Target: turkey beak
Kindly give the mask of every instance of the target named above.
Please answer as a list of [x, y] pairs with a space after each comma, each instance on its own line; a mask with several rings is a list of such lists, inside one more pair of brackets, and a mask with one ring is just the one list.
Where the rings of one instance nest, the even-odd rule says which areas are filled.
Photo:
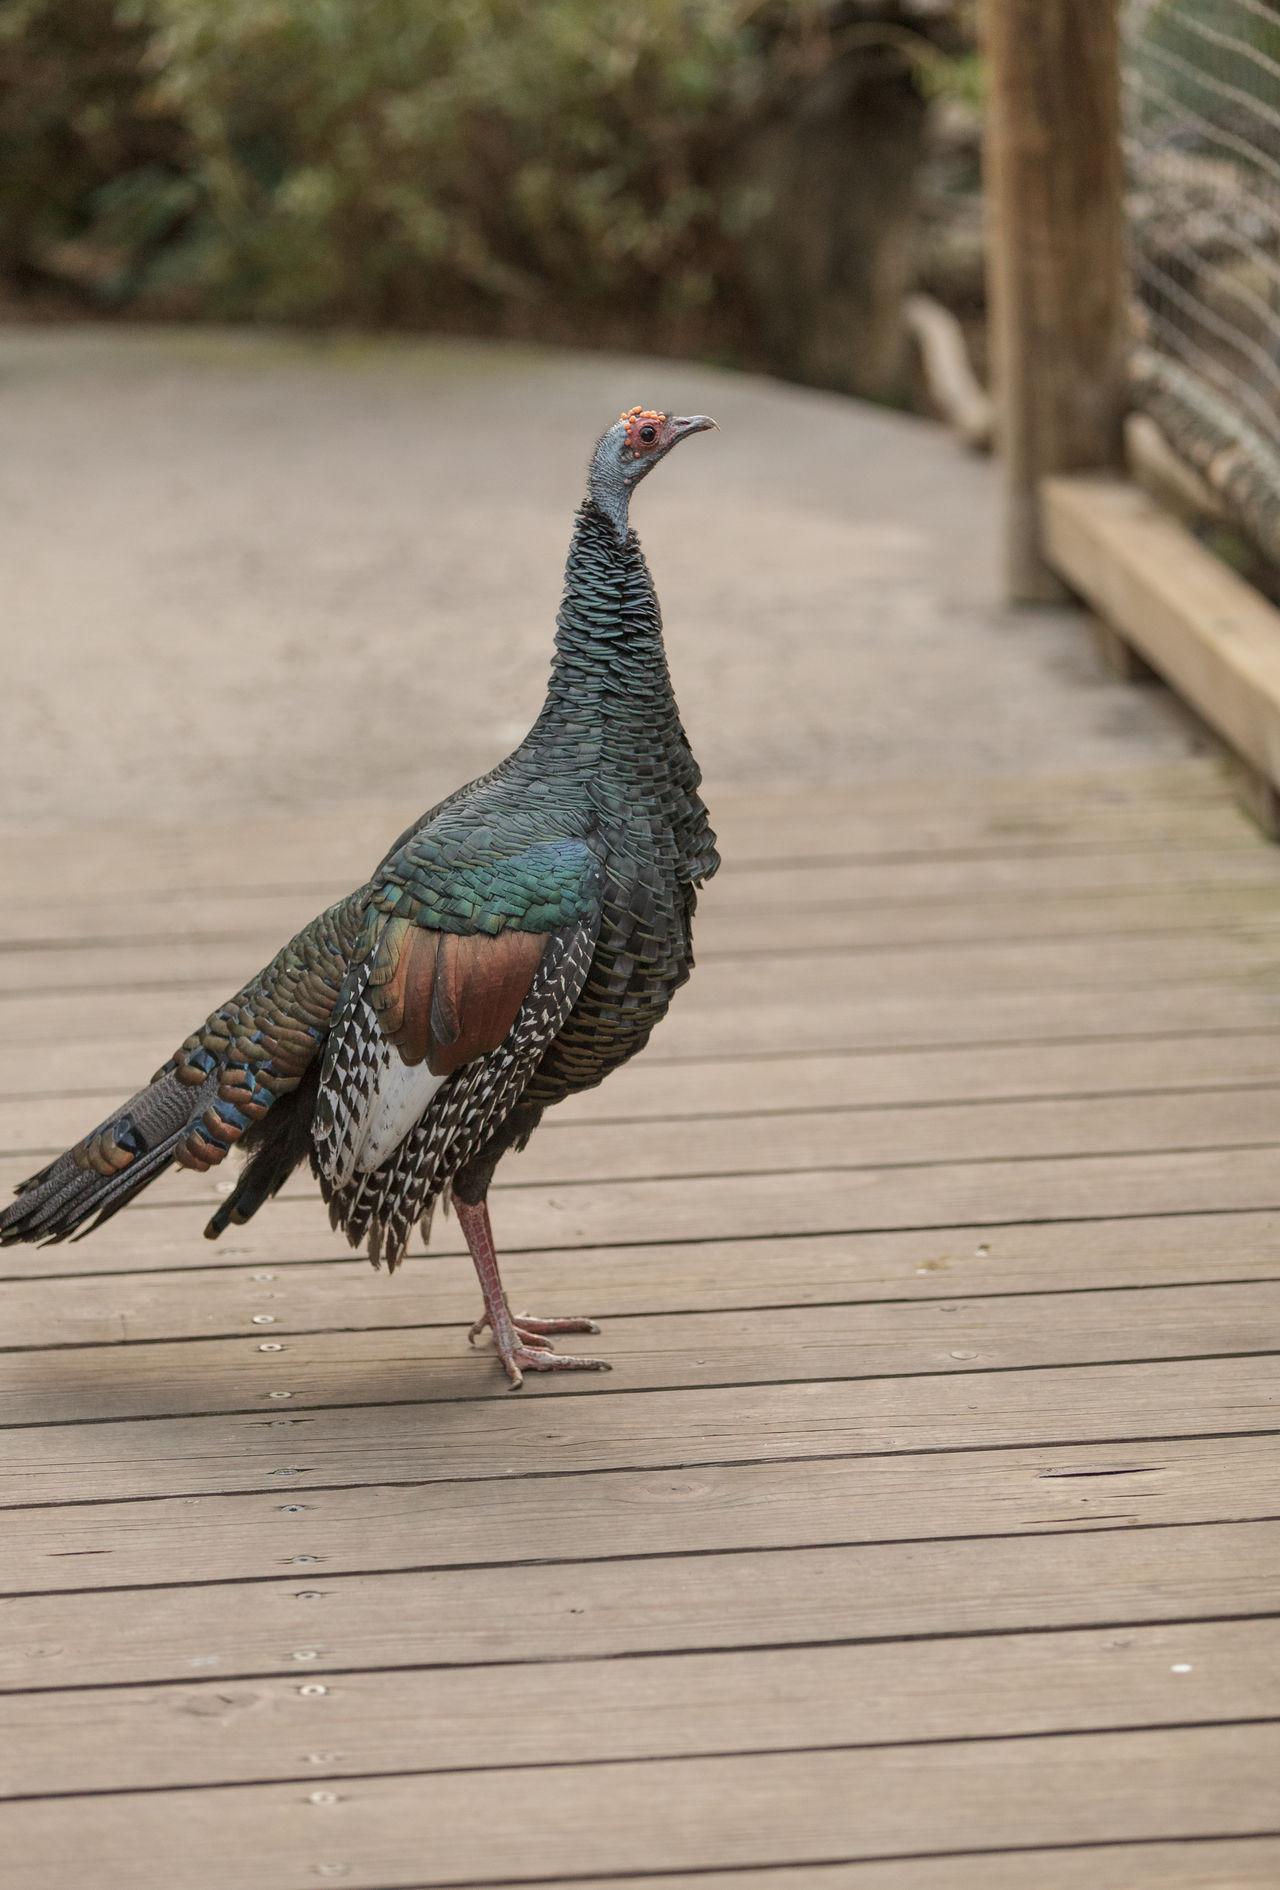
[[704, 415], [673, 417], [670, 423], [672, 436], [671, 441], [672, 445], [693, 434], [708, 430], [719, 430], [717, 423], [711, 417]]

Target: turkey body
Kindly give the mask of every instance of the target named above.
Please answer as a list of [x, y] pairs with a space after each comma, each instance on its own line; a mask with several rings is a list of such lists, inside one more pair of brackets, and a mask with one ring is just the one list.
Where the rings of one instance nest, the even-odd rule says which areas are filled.
[[[586, 1320], [511, 1319], [498, 1277], [485, 1203], [494, 1168], [508, 1148], [523, 1146], [547, 1107], [598, 1082], [641, 1049], [691, 970], [695, 890], [719, 865], [696, 766], [675, 705], [653, 584], [635, 533], [590, 495], [575, 520], [547, 699], [531, 733], [500, 766], [443, 801], [400, 837], [363, 885], [313, 920], [262, 971], [191, 1034], [140, 1094], [24, 1185], [0, 1219], [0, 1241], [63, 1239], [107, 1219], [172, 1162], [207, 1170], [238, 1146], [248, 1157], [235, 1189], [205, 1229], [210, 1238], [251, 1217], [303, 1160], [311, 1163], [335, 1225], [376, 1264], [399, 1265], [415, 1224], [426, 1233], [440, 1197], [456, 1205], [484, 1288], [485, 1316], [514, 1384], [524, 1368], [599, 1364], [553, 1353], [547, 1333], [591, 1328]], [[711, 423], [644, 414], [640, 420], [693, 431]], [[622, 464], [638, 422], [623, 416]]]

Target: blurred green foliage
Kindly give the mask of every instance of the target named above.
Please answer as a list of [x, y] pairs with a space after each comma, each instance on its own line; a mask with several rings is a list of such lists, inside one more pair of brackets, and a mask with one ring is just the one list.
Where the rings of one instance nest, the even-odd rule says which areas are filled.
[[[0, 0], [0, 278], [22, 291], [50, 287], [100, 308], [233, 319], [439, 327], [759, 358], [743, 251], [767, 214], [772, 187], [752, 158], [751, 136], [804, 106], [829, 66], [886, 73], [923, 95], [972, 93], [977, 77], [964, 0], [559, 0]], [[838, 252], [841, 232], [814, 237]]]
[[[415, 322], [456, 315], [546, 326], [537, 306], [569, 291], [579, 309], [628, 306], [633, 317], [672, 321], [706, 306], [757, 209], [751, 189], [725, 170], [723, 153], [772, 80], [755, 7], [720, 0], [0, 0], [0, 265], [11, 274], [72, 280], [107, 302], [126, 300], [229, 317]], [[794, 0], [781, 10], [800, 42], [813, 8]]]
[[706, 301], [719, 241], [750, 217], [750, 204], [730, 185], [717, 189], [710, 171], [726, 118], [751, 93], [755, 64], [733, 0], [428, 0], [136, 0], [136, 15], [152, 22], [156, 105], [184, 124], [201, 190], [202, 212], [167, 269], [197, 282], [216, 311], [289, 318], [336, 310], [355, 320], [418, 320], [458, 304], [529, 304], [567, 283], [586, 303], [629, 293], [670, 308]]
[[146, 95], [153, 76], [146, 68], [147, 30], [118, 17], [110, 0], [0, 0], [0, 270], [11, 276], [39, 270], [41, 255], [50, 245], [79, 238], [99, 219], [99, 199], [125, 177], [158, 187], [169, 172], [176, 149], [175, 127], [153, 109]]

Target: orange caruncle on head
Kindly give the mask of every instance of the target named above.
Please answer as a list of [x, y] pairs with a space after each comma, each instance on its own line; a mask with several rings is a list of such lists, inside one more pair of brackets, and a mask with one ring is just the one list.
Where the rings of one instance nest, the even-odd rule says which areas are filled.
[[626, 444], [634, 453], [641, 454], [651, 450], [659, 441], [666, 414], [636, 407], [620, 415], [620, 422], [626, 429]]

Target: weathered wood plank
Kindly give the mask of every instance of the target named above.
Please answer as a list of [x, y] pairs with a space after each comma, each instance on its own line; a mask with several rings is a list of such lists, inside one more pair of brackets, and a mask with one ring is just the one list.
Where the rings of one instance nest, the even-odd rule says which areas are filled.
[[[1241, 823], [1232, 844], [1223, 835], [1210, 851], [1158, 842], [1147, 847], [1036, 851], [1033, 845], [1006, 852], [791, 864], [748, 865], [728, 860], [701, 903], [698, 927], [747, 911], [850, 905], [869, 914], [881, 906], [947, 924], [940, 907], [985, 908], [988, 902], [1007, 902], [1012, 909], [1060, 908], [1064, 922], [1090, 923], [1092, 905], [1169, 894], [1200, 896], [1275, 889], [1280, 883], [1280, 862], [1253, 829]], [[272, 883], [240, 893], [212, 888], [176, 893], [116, 890], [86, 903], [64, 892], [58, 901], [11, 895], [0, 912], [0, 950], [47, 945], [93, 950], [98, 943], [252, 937], [278, 943], [351, 888], [337, 877], [281, 893]]]
[[[1280, 1141], [1280, 1085], [1239, 1090], [1076, 1101], [1023, 1101], [907, 1111], [843, 1110], [830, 1103], [821, 1110], [724, 1117], [710, 1115], [672, 1122], [658, 1118], [613, 1126], [572, 1118], [512, 1157], [504, 1177], [514, 1187], [570, 1183], [585, 1174], [630, 1180], [751, 1169], [802, 1169], [849, 1165], [898, 1165], [1105, 1155], [1114, 1158], [1126, 1150], [1168, 1153]], [[292, 1185], [310, 1193], [310, 1178], [299, 1176]], [[678, 1075], [671, 1086], [673, 1104], [681, 1089]]]
[[[794, 1307], [613, 1319], [601, 1347], [626, 1391], [760, 1382], [1003, 1370], [1270, 1351], [1280, 1357], [1280, 1281], [1131, 1292], [1072, 1293], [1051, 1298], [1028, 1297]], [[270, 1303], [288, 1305], [290, 1340], [286, 1353], [262, 1353], [255, 1338], [6, 1352], [0, 1372], [0, 1424], [23, 1426], [260, 1410], [282, 1417], [307, 1408], [506, 1396], [505, 1375], [482, 1367], [488, 1348], [471, 1349], [461, 1328], [433, 1325], [362, 1332], [323, 1330], [324, 1311], [295, 1290]], [[599, 1381], [573, 1374], [531, 1382], [538, 1395], [592, 1395]], [[21, 1435], [10, 1438], [10, 1448], [22, 1452]]]
[[[758, 1097], [759, 1113], [666, 1120], [660, 1117], [614, 1125], [569, 1118], [550, 1122], [528, 1149], [503, 1162], [502, 1187], [575, 1186], [583, 1176], [594, 1176], [599, 1186], [613, 1180], [648, 1180], [745, 1171], [801, 1172], [809, 1169], [1054, 1158], [1156, 1151], [1164, 1153], [1280, 1142], [1280, 1085], [1244, 1089], [1070, 1101], [1026, 1101], [887, 1111], [816, 1108], [772, 1114], [767, 1091]], [[176, 1167], [155, 1180], [147, 1192], [147, 1203], [214, 1207], [221, 1177], [192, 1177]], [[31, 1169], [30, 1155], [0, 1155], [0, 1192], [8, 1193]], [[305, 1168], [287, 1182], [279, 1199], [313, 1196], [315, 1181]], [[678, 1075], [672, 1085], [673, 1102], [681, 1087]]]
[[[0, 1813], [0, 1841], [25, 1890], [61, 1890], [86, 1857], [93, 1857], [96, 1890], [224, 1890], [311, 1890], [321, 1865], [346, 1864], [344, 1881], [369, 1886], [567, 1879], [595, 1872], [672, 1870], [1062, 1843], [1256, 1832], [1273, 1818], [1280, 1729], [1271, 1726], [1154, 1731], [864, 1750], [693, 1759], [353, 1781], [317, 1800], [296, 1784], [81, 1798], [50, 1808], [19, 1800]], [[767, 1829], [744, 1810], [768, 1805]]]
[[1275, 1510], [1275, 1435], [1256, 1436], [937, 1453], [881, 1457], [809, 1457], [786, 1468], [747, 1462], [653, 1471], [620, 1469], [558, 1475], [553, 1491], [538, 1477], [312, 1490], [282, 1502], [283, 1491], [9, 1510], [0, 1536], [0, 1591], [11, 1593], [263, 1579], [293, 1572], [302, 1577], [420, 1566], [426, 1544], [435, 1567], [564, 1558], [567, 1544], [577, 1560], [846, 1543], [1125, 1528], [1138, 1524], [1237, 1522], [1267, 1517]]
[[1253, 1615], [1273, 1617], [1280, 1570], [1280, 1521], [944, 1542], [874, 1544], [705, 1555], [343, 1575], [296, 1570], [285, 1580], [9, 1597], [2, 1603], [7, 1632], [0, 1648], [0, 1691], [283, 1675], [301, 1682], [345, 1670], [573, 1660], [611, 1656], [1093, 1626], [1118, 1627]]
[[[1027, 1890], [1032, 1884], [1035, 1890], [1272, 1890], [1280, 1875], [1280, 1836], [1276, 1837], [1158, 1842], [1128, 1841], [1116, 1846], [1092, 1843], [1055, 1850], [1028, 1848], [1011, 1851], [900, 1857], [895, 1860], [716, 1871], [715, 1890]], [[706, 1872], [681, 1872], [575, 1879], [575, 1890], [710, 1890]], [[512, 1879], [491, 1889], [511, 1890]]]
[[[745, 856], [781, 835], [783, 854], [793, 853], [796, 837], [812, 837], [815, 828], [842, 841], [868, 833], [877, 844], [886, 838], [950, 836], [1036, 834], [1046, 822], [1070, 837], [1091, 823], [1125, 832], [1154, 822], [1159, 830], [1185, 813], [1228, 808], [1221, 768], [1207, 756], [1157, 766], [1066, 775], [956, 777], [942, 798], [934, 781], [886, 781], [794, 790], [720, 791], [712, 783], [717, 827], [734, 852]], [[102, 827], [91, 856], [77, 862], [80, 875], [96, 875], [110, 855], [150, 862], [167, 853], [174, 865], [200, 866], [199, 886], [220, 863], [260, 862], [264, 868], [262, 884], [279, 883], [281, 854], [329, 853], [340, 858], [343, 878], [369, 870], [420, 807], [390, 806], [174, 825], [142, 824], [126, 832]], [[0, 861], [13, 873], [25, 864], [48, 873], [56, 833], [11, 827], [0, 831]], [[170, 872], [160, 888], [168, 893], [187, 884], [183, 874]], [[78, 875], [79, 891], [90, 882]]]
[[[988, 897], [977, 901], [913, 902], [902, 905], [822, 897], [818, 876], [787, 905], [772, 905], [755, 898], [721, 901], [717, 890], [707, 894], [695, 924], [699, 962], [705, 968], [724, 955], [842, 950], [871, 953], [1003, 941], [1064, 940], [1079, 936], [1109, 939], [1228, 932], [1249, 926], [1273, 933], [1280, 924], [1280, 887], [1274, 884], [1060, 898]], [[208, 982], [235, 991], [314, 915], [302, 909], [277, 926], [263, 924], [208, 937], [130, 937], [119, 943], [90, 940], [64, 949], [51, 942], [0, 951], [0, 999], [54, 997], [78, 990], [101, 992]], [[751, 882], [742, 875], [738, 894]]]
[[[1154, 805], [1169, 809], [1222, 798], [1222, 770], [1212, 757], [1202, 755], [1135, 769], [1104, 768], [1061, 775], [957, 777], [946, 784], [956, 809], [979, 810], [988, 815], [1044, 807], [1050, 814], [1067, 808], [1124, 817], [1124, 811]], [[723, 827], [731, 822], [748, 834], [767, 830], [772, 821], [788, 822], [796, 813], [812, 817], [828, 809], [833, 821], [875, 817], [900, 821], [913, 814], [932, 822], [938, 815], [937, 781], [927, 780], [881, 780], [828, 787], [781, 790], [771, 787], [749, 790], [739, 787], [717, 797]]]
[[1048, 558], [1051, 562], [1140, 652], [1252, 766], [1273, 783], [1280, 779], [1280, 612], [1139, 489], [1112, 477], [1046, 479], [1042, 495]]
[[[546, 1116], [541, 1135], [555, 1135], [565, 1123], [616, 1124], [655, 1118], [670, 1121], [705, 1115], [744, 1116], [771, 1110], [944, 1108], [969, 1103], [1141, 1094], [1150, 1091], [1191, 1094], [1274, 1082], [1280, 1067], [1280, 1033], [1260, 1032], [1219, 1037], [1192, 1035], [1105, 1044], [1018, 1045], [895, 1052], [833, 1051], [819, 1055], [743, 1057], [729, 1061], [675, 1063], [645, 1056], [613, 1073], [608, 1089], [569, 1098]], [[0, 1096], [0, 1152], [29, 1154], [62, 1149], [120, 1104], [119, 1087], [69, 1095]]]
[[[683, 991], [638, 1066], [648, 1068], [693, 1060], [856, 1052], [1099, 1042], [1203, 1033], [1206, 1038], [1233, 1033], [1242, 1035], [1280, 1030], [1280, 995], [1257, 976], [1239, 984], [1207, 978], [1168, 986], [1155, 981], [1118, 989], [981, 990], [960, 995], [924, 988], [912, 995], [873, 995], [855, 987], [828, 992], [819, 1007], [800, 996], [780, 999], [776, 991], [743, 1014], [730, 1007], [688, 1007]], [[32, 1025], [28, 1049], [5, 1058], [3, 1094], [108, 1092], [124, 1098], [149, 1080], [152, 1073], [226, 992], [209, 988], [204, 1005], [180, 994], [157, 992], [148, 1005], [132, 998], [105, 1005], [97, 1015], [101, 1036], [42, 1040]]]
[[874, 1747], [905, 1741], [1037, 1734], [1269, 1718], [1280, 1682], [1280, 1621], [1269, 1620], [937, 1640], [923, 1660], [917, 1644], [865, 1644], [563, 1663], [551, 1689], [539, 1666], [343, 1674], [330, 1679], [323, 1694], [301, 1692], [297, 1680], [189, 1681], [163, 1687], [0, 1695], [0, 1796], [190, 1787], [288, 1777], [309, 1783], [376, 1773], [540, 1764], [553, 1752], [558, 1764], [807, 1747], [820, 1726], [823, 1744]]
[[[786, 862], [814, 853], [814, 835], [821, 834], [823, 857], [863, 854], [873, 857], [991, 847], [1155, 840], [1211, 845], [1221, 836], [1240, 837], [1240, 823], [1213, 764], [1195, 761], [1164, 769], [1076, 778], [956, 780], [940, 795], [935, 784], [894, 784], [744, 796], [711, 794], [722, 853], [741, 862]], [[422, 808], [405, 806], [363, 812], [140, 828], [98, 836], [97, 846], [77, 852], [75, 894], [80, 900], [118, 897], [122, 886], [166, 895], [207, 888], [238, 890], [281, 884], [281, 861], [289, 861], [289, 883], [358, 885]], [[57, 834], [10, 830], [0, 835], [0, 870], [15, 896], [35, 897], [56, 885]]]
[[[1261, 1032], [1217, 1037], [1202, 1034], [1084, 1044], [1001, 1045], [901, 1052], [866, 1051], [679, 1063], [645, 1055], [612, 1075], [609, 1089], [569, 1099], [545, 1117], [544, 1127], [574, 1119], [592, 1122], [733, 1112], [752, 1108], [929, 1106], [1123, 1092], [1195, 1090], [1274, 1081], [1280, 1069], [1280, 1037]], [[0, 1139], [13, 1120], [13, 1104], [0, 1102]], [[82, 1120], [83, 1104], [76, 1103], [82, 1114], [60, 1116], [60, 1126]]]
[[419, 1482], [743, 1461], [786, 1461], [845, 1453], [859, 1455], [1260, 1433], [1280, 1422], [1280, 1386], [1273, 1358], [1265, 1356], [1019, 1371], [666, 1390], [640, 1396], [608, 1386], [589, 1397], [543, 1397], [536, 1422], [527, 1415], [534, 1398], [501, 1398], [314, 1410], [290, 1419], [254, 1413], [41, 1427], [24, 1431], [0, 1464], [0, 1506], [276, 1490], [288, 1493], [364, 1481]]
[[[1211, 981], [1224, 993], [1257, 989], [1256, 1019], [1271, 1018], [1267, 1006], [1277, 1002], [1273, 975], [1280, 943], [1273, 927], [1254, 922], [1229, 931], [1110, 939], [1104, 952], [1093, 939], [889, 948], [882, 952], [819, 951], [794, 955], [762, 953], [714, 960], [679, 998], [679, 1013], [687, 1025], [719, 1019], [721, 1047], [755, 1051], [769, 1046], [754, 1015], [796, 982], [803, 988], [809, 1035], [796, 1048], [809, 1047], [815, 1027], [827, 1020], [830, 1040], [849, 1041], [850, 987], [877, 1013], [895, 1000], [951, 1016], [942, 1036], [975, 1041], [1000, 1032], [981, 1021], [988, 1006], [998, 1014], [1014, 998], [1035, 994], [1029, 1013], [1042, 1022], [1063, 1001], [1080, 1017], [1087, 1017], [1103, 993], [1124, 1012], [1126, 993]], [[71, 992], [57, 999], [58, 1035], [82, 1045], [137, 1032], [151, 1042], [163, 1029], [171, 1048], [232, 992], [225, 982], [178, 981], [137, 988]], [[18, 993], [0, 995], [0, 1045], [41, 1048], [50, 1038], [48, 1007]], [[922, 1041], [919, 1025], [908, 1037], [879, 1037], [882, 1042]], [[1191, 1013], [1184, 997], [1176, 1013], [1183, 1025]], [[84, 1076], [60, 1087], [84, 1087]]]
[[[599, 1315], [856, 1299], [1219, 1282], [1280, 1276], [1280, 1221], [1273, 1210], [1170, 1214], [1158, 1208], [1154, 1216], [974, 1227], [961, 1225], [816, 1236], [757, 1228], [743, 1238], [638, 1243], [625, 1236], [609, 1247], [505, 1245], [504, 1274], [521, 1300], [565, 1301], [587, 1291]], [[0, 1329], [13, 1345], [109, 1342], [119, 1338], [214, 1337], [248, 1331], [248, 1311], [262, 1309], [276, 1269], [324, 1308], [326, 1325], [351, 1329], [423, 1322], [470, 1323], [476, 1283], [461, 1246], [442, 1228], [429, 1255], [414, 1253], [398, 1274], [377, 1276], [326, 1228], [316, 1203], [277, 1206], [214, 1247], [167, 1213], [125, 1221], [123, 1239], [111, 1240], [113, 1222], [90, 1242], [6, 1249], [0, 1286]], [[296, 1213], [292, 1244], [281, 1221]], [[200, 1274], [196, 1291], [186, 1276]]]
[[[799, 1235], [999, 1227], [1014, 1223], [1272, 1209], [1280, 1205], [1280, 1173], [1272, 1146], [1177, 1153], [941, 1164], [913, 1169], [877, 1168], [710, 1176], [542, 1187], [498, 1183], [492, 1193], [498, 1244], [506, 1252], [727, 1239], [791, 1239]], [[217, 1251], [199, 1238], [205, 1214], [198, 1201], [162, 1201], [126, 1209], [80, 1247], [13, 1249], [3, 1259], [10, 1277], [34, 1277], [79, 1266], [115, 1270], [123, 1257], [129, 1267], [210, 1264]], [[330, 1231], [318, 1196], [274, 1201], [224, 1248], [228, 1258], [343, 1258], [350, 1250]], [[464, 1251], [454, 1221], [433, 1233], [433, 1258]], [[411, 1256], [421, 1250], [415, 1233]]]

